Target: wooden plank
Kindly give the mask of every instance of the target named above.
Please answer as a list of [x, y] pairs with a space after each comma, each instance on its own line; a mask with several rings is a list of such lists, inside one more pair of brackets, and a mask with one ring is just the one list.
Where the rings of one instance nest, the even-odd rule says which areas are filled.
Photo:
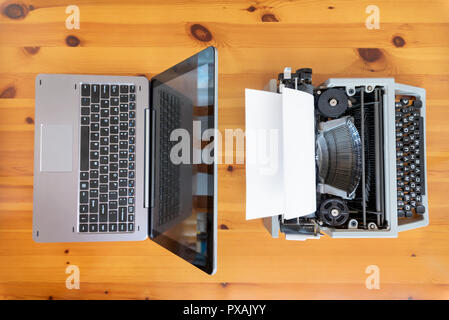
[[[281, 55], [278, 48], [265, 48], [261, 50], [257, 48], [222, 48], [219, 54], [219, 61], [228, 63], [221, 63], [220, 75], [256, 73], [262, 69], [265, 75], [268, 71], [275, 75], [286, 66], [299, 64], [310, 67], [320, 73], [334, 74], [341, 73], [351, 74], [363, 72], [367, 74], [382, 71], [384, 75], [394, 76], [396, 74], [408, 75], [413, 74], [440, 75], [449, 71], [449, 64], [446, 59], [449, 53], [449, 48], [409, 48], [405, 51], [402, 47], [388, 50], [370, 49], [368, 53], [350, 48], [331, 48], [331, 58], [329, 58], [329, 48], [292, 48]], [[114, 48], [114, 54], [107, 48], [67, 48], [55, 47], [41, 48], [38, 54], [31, 56], [24, 55], [22, 48], [0, 47], [0, 55], [9, 62], [0, 66], [0, 73], [55, 73], [118, 74], [134, 74], [159, 73], [199, 50], [169, 47], [145, 48], [128, 48], [120, 47]], [[66, 55], [71, 55], [71, 62], [67, 63]], [[130, 56], [140, 57], [137, 59], [129, 59]]]
[[[0, 37], [6, 46], [19, 47], [50, 47], [59, 46], [104, 47], [120, 46], [129, 47], [165, 46], [176, 47], [200, 47], [206, 45], [213, 45], [219, 47], [237, 47], [266, 48], [268, 43], [270, 47], [281, 49], [298, 48], [327, 48], [358, 47], [393, 48], [397, 46], [410, 48], [419, 47], [448, 47], [446, 35], [449, 30], [449, 23], [431, 24], [425, 23], [421, 24], [383, 23], [382, 28], [376, 32], [368, 32], [363, 20], [358, 23], [345, 23], [338, 26], [327, 21], [321, 24], [281, 23], [231, 24], [227, 23], [208, 22], [200, 24], [210, 36], [202, 38], [204, 34], [194, 30], [195, 23], [182, 22], [169, 24], [165, 22], [154, 24], [137, 24], [130, 22], [125, 25], [112, 22], [108, 23], [83, 22], [83, 27], [75, 32], [67, 30], [64, 22], [56, 22], [33, 24], [3, 24], [0, 30]], [[264, 38], [254, 38], [253, 33], [262, 33]], [[288, 37], [280, 37], [279, 34], [288, 34]], [[20, 37], [14, 36], [15, 32], [20, 33]], [[198, 40], [211, 38], [209, 41]]]
[[[201, 21], [236, 22], [250, 24], [261, 22], [264, 15], [271, 14], [281, 23], [306, 23], [312, 25], [326, 23], [338, 24], [353, 23], [364, 23], [368, 15], [365, 11], [368, 3], [364, 2], [352, 3], [342, 0], [336, 0], [331, 3], [324, 3], [297, 1], [271, 1], [267, 3], [259, 3], [247, 0], [243, 1], [217, 1], [197, 0], [193, 2], [188, 2], [181, 0], [168, 2], [159, 0], [150, 2], [143, 0], [133, 0], [124, 2], [119, 0], [113, 0], [106, 2], [98, 1], [80, 0], [76, 2], [82, 14], [80, 21], [124, 24], [131, 22], [138, 24], [144, 24], [149, 22], [159, 24], [169, 22], [190, 21], [194, 20]], [[433, 23], [448, 22], [447, 13], [449, 9], [447, 2], [443, 0], [426, 2], [418, 1], [399, 0], [393, 3], [386, 1], [375, 2], [380, 10], [381, 23], [402, 23], [406, 25], [420, 23]], [[30, 1], [28, 6], [22, 5], [24, 18], [20, 23], [65, 22], [66, 16], [65, 11], [66, 7], [74, 4], [69, 0], [42, 0], [38, 1]], [[0, 18], [0, 23], [18, 23], [3, 14]], [[4, 0], [0, 2], [0, 6], [4, 11], [11, 2]], [[265, 17], [265, 21], [275, 21]]]

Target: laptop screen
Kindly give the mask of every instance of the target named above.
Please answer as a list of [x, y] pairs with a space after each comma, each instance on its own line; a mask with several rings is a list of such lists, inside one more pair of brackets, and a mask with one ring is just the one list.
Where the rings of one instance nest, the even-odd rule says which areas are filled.
[[153, 78], [151, 82], [152, 119], [153, 127], [152, 174], [153, 186], [151, 196], [153, 206], [150, 221], [150, 237], [157, 243], [206, 272], [213, 273], [215, 268], [216, 254], [216, 173], [214, 162], [214, 141], [213, 137], [216, 121], [216, 48], [210, 47], [195, 55]]

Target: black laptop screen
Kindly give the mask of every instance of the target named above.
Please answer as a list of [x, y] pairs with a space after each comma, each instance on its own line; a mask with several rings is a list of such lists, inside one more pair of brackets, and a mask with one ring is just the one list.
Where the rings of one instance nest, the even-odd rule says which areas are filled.
[[216, 59], [215, 48], [210, 47], [158, 75], [151, 80], [152, 121], [153, 125], [152, 177], [153, 185], [151, 197], [153, 206], [150, 221], [151, 238], [157, 243], [208, 273], [212, 273], [214, 266], [215, 217], [214, 212], [215, 195], [213, 132], [215, 128], [216, 82]]

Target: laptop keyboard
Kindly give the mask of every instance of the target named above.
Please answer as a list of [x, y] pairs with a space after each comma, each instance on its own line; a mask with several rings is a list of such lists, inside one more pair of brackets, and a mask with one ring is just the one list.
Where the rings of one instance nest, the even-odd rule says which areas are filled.
[[80, 120], [80, 174], [79, 207], [79, 232], [86, 233], [109, 233], [134, 232], [135, 206], [135, 151], [136, 103], [135, 84], [92, 84], [82, 83], [81, 87]]
[[160, 98], [160, 160], [159, 205], [159, 225], [162, 225], [172, 220], [178, 216], [180, 208], [179, 205], [180, 188], [179, 184], [180, 166], [172, 163], [170, 159], [170, 150], [178, 141], [170, 141], [170, 135], [172, 131], [180, 127], [180, 107], [179, 98], [166, 92], [161, 90], [159, 98]]

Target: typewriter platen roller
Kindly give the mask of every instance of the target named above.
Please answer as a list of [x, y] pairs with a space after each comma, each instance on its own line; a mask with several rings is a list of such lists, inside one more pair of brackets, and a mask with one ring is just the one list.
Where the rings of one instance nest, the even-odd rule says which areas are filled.
[[336, 238], [361, 238], [396, 237], [399, 232], [428, 225], [428, 210], [426, 172], [425, 101], [425, 89], [396, 83], [393, 78], [350, 78], [330, 79], [315, 88], [312, 84], [312, 70], [308, 68], [299, 69], [294, 73], [287, 67], [277, 80], [271, 80], [268, 89], [282, 94], [283, 88], [290, 88], [313, 94], [315, 103], [315, 128], [317, 181], [316, 190], [317, 211], [313, 214], [293, 219], [284, 219], [282, 214], [264, 219], [264, 223], [274, 238], [279, 236], [279, 231], [285, 233], [287, 239], [300, 240], [320, 237], [323, 233]]

